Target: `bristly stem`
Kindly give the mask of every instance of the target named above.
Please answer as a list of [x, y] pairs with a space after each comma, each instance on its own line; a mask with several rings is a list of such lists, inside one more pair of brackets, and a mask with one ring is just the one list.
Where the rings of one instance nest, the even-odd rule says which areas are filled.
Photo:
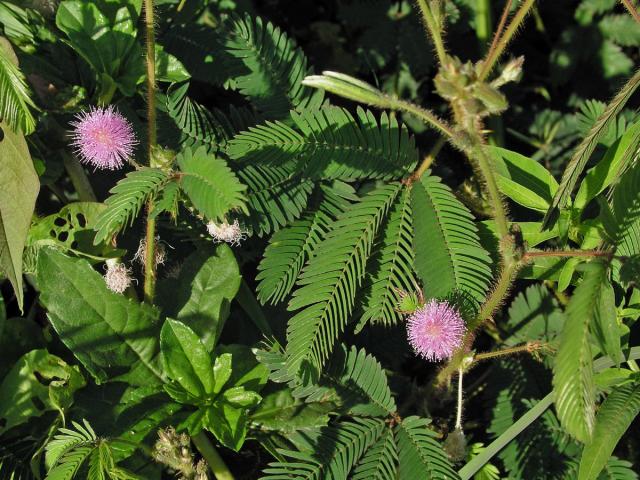
[[206, 435], [204, 431], [203, 431], [192, 437], [192, 440], [198, 450], [206, 461], [211, 471], [217, 480], [235, 480], [224, 461]]
[[503, 302], [511, 287], [521, 264], [513, 259], [508, 259], [502, 267], [499, 279], [490, 295], [482, 306], [478, 315], [475, 319], [469, 326], [470, 331], [473, 331], [481, 326], [486, 321], [490, 319]]
[[477, 353], [474, 357], [474, 362], [476, 362], [522, 353], [532, 353], [549, 346], [542, 342], [528, 342], [522, 345], [502, 349], [490, 352]]
[[612, 252], [604, 250], [551, 250], [549, 251], [532, 251], [526, 252], [523, 256], [523, 261], [528, 261], [537, 258], [562, 257], [592, 257], [590, 258], [603, 257], [609, 259], [616, 257]]
[[413, 103], [398, 99], [391, 99], [390, 102], [389, 108], [406, 112], [415, 115], [421, 119], [426, 125], [434, 128], [447, 137], [447, 139], [451, 139], [455, 136], [453, 128], [446, 122], [438, 117], [432, 112]]
[[424, 23], [428, 31], [435, 48], [440, 65], [444, 65], [446, 62], [447, 53], [444, 44], [442, 33], [442, 26], [435, 17], [427, 0], [417, 0], [417, 3], [420, 9]]
[[[153, 0], [144, 0], [146, 43], [147, 88], [148, 126], [148, 144], [149, 166], [154, 166], [153, 157], [157, 142], [155, 91], [155, 43], [154, 20], [154, 9]], [[155, 293], [156, 271], [155, 257], [156, 239], [155, 232], [156, 228], [155, 219], [151, 215], [153, 207], [153, 199], [150, 199], [147, 208], [146, 240], [144, 274], [144, 301], [152, 305]]]
[[494, 40], [494, 43], [491, 48], [482, 64], [481, 70], [478, 76], [478, 80], [482, 81], [486, 79], [493, 69], [495, 65], [527, 15], [535, 3], [535, 0], [524, 0], [523, 4], [520, 7], [504, 32], [500, 37]]
[[507, 0], [504, 7], [498, 26], [495, 31], [493, 38], [492, 43], [488, 51], [491, 52], [497, 48], [497, 43], [502, 35], [508, 19], [512, 4], [512, 0]]
[[637, 22], [640, 23], [640, 15], [637, 10], [635, 6], [632, 4], [630, 0], [621, 0], [622, 3]]

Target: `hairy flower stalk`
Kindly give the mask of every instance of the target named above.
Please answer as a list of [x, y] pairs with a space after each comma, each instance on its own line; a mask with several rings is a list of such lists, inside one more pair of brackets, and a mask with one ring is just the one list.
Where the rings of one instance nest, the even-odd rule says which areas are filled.
[[466, 329], [464, 322], [458, 311], [445, 301], [432, 300], [415, 311], [408, 319], [407, 325], [408, 339], [416, 354], [430, 361], [438, 361], [449, 359], [457, 348], [459, 348]]
[[108, 288], [115, 293], [123, 294], [132, 283], [131, 269], [121, 263], [113, 261], [107, 261], [106, 270], [104, 276], [105, 282]]
[[82, 112], [77, 115], [76, 120], [70, 123], [73, 127], [72, 138], [72, 144], [82, 163], [90, 165], [97, 169], [106, 170], [115, 170], [120, 168], [132, 157], [135, 147], [138, 143], [131, 124], [112, 106], [104, 108], [92, 108], [87, 112]]

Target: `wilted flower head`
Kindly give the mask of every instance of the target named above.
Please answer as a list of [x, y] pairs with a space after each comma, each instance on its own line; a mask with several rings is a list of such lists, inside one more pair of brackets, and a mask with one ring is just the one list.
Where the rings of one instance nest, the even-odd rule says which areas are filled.
[[132, 282], [131, 274], [131, 270], [121, 263], [113, 263], [107, 262], [107, 269], [104, 277], [107, 287], [112, 291], [116, 293], [121, 294], [125, 292]]
[[231, 224], [224, 222], [219, 224], [212, 221], [208, 223], [206, 227], [208, 232], [213, 238], [216, 243], [225, 242], [233, 246], [238, 246], [247, 236], [240, 226], [238, 220], [236, 220]]
[[[155, 260], [156, 266], [165, 264], [166, 259], [166, 249], [163, 243], [159, 242], [159, 237], [156, 237]], [[132, 260], [138, 262], [144, 266], [146, 262], [146, 248], [147, 246], [146, 239], [142, 238], [140, 241], [138, 248]]]
[[81, 161], [100, 169], [119, 169], [131, 157], [137, 142], [132, 126], [112, 105], [106, 108], [92, 108], [87, 112], [82, 112], [77, 115], [77, 120], [70, 123], [73, 127], [72, 142]]
[[185, 434], [178, 434], [172, 426], [166, 429], [158, 431], [158, 439], [154, 447], [153, 453], [153, 457], [156, 461], [165, 465], [179, 473], [179, 479], [186, 480], [207, 480], [207, 465], [202, 460], [194, 465], [194, 457], [190, 447], [190, 438]]
[[413, 313], [408, 319], [407, 325], [408, 339], [415, 352], [427, 360], [436, 361], [450, 358], [456, 348], [460, 346], [462, 338], [465, 332], [465, 324], [458, 311], [445, 301], [431, 300]]

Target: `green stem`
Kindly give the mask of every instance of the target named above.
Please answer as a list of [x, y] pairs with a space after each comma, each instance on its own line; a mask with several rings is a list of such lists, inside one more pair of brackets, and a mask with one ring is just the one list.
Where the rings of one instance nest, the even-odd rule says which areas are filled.
[[409, 178], [410, 183], [420, 179], [423, 174], [429, 169], [436, 157], [446, 142], [446, 140], [444, 137], [440, 137], [436, 142], [430, 151], [418, 167]]
[[449, 139], [452, 139], [455, 135], [452, 127], [443, 120], [440, 119], [430, 111], [412, 103], [399, 99], [389, 99], [389, 108], [391, 109], [404, 111], [415, 115], [421, 119], [426, 125], [434, 128], [444, 135]]
[[490, 295], [482, 306], [478, 315], [474, 321], [470, 325], [468, 330], [472, 331], [479, 327], [487, 320], [492, 317], [494, 313], [502, 303], [510, 289], [520, 266], [520, 263], [510, 259], [507, 264], [503, 265], [499, 280]]
[[615, 256], [612, 252], [604, 250], [554, 250], [550, 251], [542, 251], [526, 252], [523, 256], [523, 261], [528, 261], [537, 258], [562, 257], [588, 257], [592, 258], [603, 257], [609, 259], [615, 258]]
[[481, 53], [484, 53], [487, 47], [487, 44], [492, 27], [492, 13], [490, 0], [477, 0], [475, 12], [475, 27], [476, 35]]
[[462, 431], [462, 421], [463, 399], [463, 372], [464, 374], [463, 368], [458, 368], [458, 381], [457, 404], [457, 412], [456, 416], [455, 429]]
[[85, 202], [97, 202], [97, 198], [95, 194], [84, 169], [77, 159], [66, 152], [62, 152], [62, 155], [64, 166], [75, 189], [78, 194], [79, 200]]
[[481, 70], [478, 76], [478, 81], [484, 81], [492, 71], [500, 57], [520, 26], [534, 4], [536, 0], [524, 0], [524, 1], [514, 16], [512, 20], [502, 35], [498, 38], [495, 41], [482, 64]]
[[[511, 441], [546, 411], [550, 407], [553, 402], [553, 391], [541, 400], [516, 422], [504, 432], [481, 453], [475, 457], [458, 472], [461, 480], [469, 480], [486, 464]], [[596, 360], [593, 365], [594, 372], [598, 372], [615, 365], [615, 362], [607, 357], [603, 357]], [[627, 360], [634, 360], [640, 358], [640, 347], [632, 347]]]
[[531, 353], [549, 346], [547, 344], [540, 342], [527, 342], [526, 344], [502, 349], [490, 352], [485, 352], [474, 355], [473, 362], [477, 362], [521, 353]]
[[[148, 136], [147, 143], [150, 166], [154, 166], [153, 158], [157, 142], [155, 91], [156, 86], [155, 77], [155, 42], [154, 19], [154, 9], [153, 0], [144, 0], [146, 43], [147, 89], [147, 104]], [[155, 252], [156, 246], [156, 220], [150, 216], [153, 210], [153, 199], [150, 199], [147, 205], [146, 244], [144, 272], [144, 301], [152, 305], [154, 299], [156, 278]]]
[[191, 438], [193, 442], [206, 461], [211, 471], [217, 480], [234, 480], [234, 477], [217, 451], [206, 435], [204, 431], [202, 431]]
[[417, 0], [417, 3], [420, 9], [424, 23], [433, 42], [440, 65], [445, 65], [447, 56], [442, 35], [442, 26], [434, 16], [430, 6], [428, 5], [427, 0]]

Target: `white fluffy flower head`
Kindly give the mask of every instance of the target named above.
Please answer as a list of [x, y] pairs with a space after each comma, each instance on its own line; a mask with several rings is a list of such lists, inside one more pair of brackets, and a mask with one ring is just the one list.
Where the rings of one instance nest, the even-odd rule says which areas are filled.
[[[160, 265], [164, 265], [166, 258], [166, 249], [163, 243], [161, 242], [159, 237], [156, 237], [155, 260], [156, 266]], [[142, 238], [140, 241], [138, 248], [133, 258], [133, 261], [138, 263], [143, 266], [146, 264], [146, 239]]]
[[107, 263], [107, 269], [104, 277], [107, 287], [112, 291], [116, 293], [121, 294], [125, 292], [132, 282], [131, 274], [131, 270], [121, 263]]
[[212, 221], [208, 223], [206, 227], [208, 232], [213, 238], [216, 243], [224, 242], [234, 246], [239, 246], [241, 241], [246, 240], [246, 232], [243, 231], [240, 226], [238, 220], [236, 220], [231, 224], [224, 222], [219, 224]]

